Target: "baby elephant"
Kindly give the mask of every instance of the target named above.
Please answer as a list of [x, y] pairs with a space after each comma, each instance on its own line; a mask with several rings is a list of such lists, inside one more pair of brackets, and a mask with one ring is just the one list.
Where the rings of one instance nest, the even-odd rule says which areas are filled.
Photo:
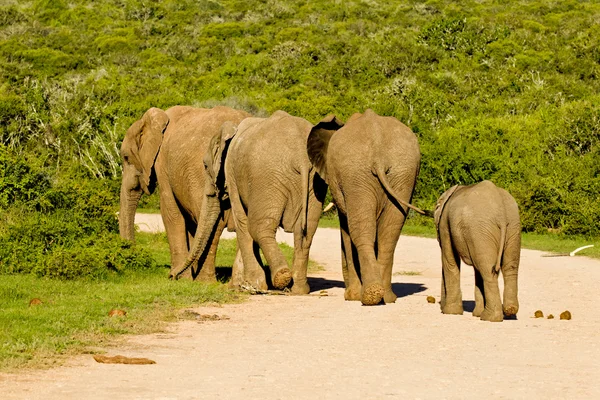
[[[504, 316], [516, 315], [518, 311], [517, 286], [517, 279], [520, 256], [520, 234], [521, 230], [518, 206], [514, 199], [506, 190], [499, 188], [489, 181], [485, 181], [468, 186], [457, 185], [446, 191], [438, 200], [434, 213], [435, 222], [442, 254], [442, 263], [443, 269], [440, 306], [444, 314], [463, 314], [462, 296], [460, 285], [460, 260], [475, 267], [475, 306], [473, 315], [487, 321], [502, 321]], [[503, 304], [500, 297], [498, 282], [498, 273], [502, 270], [504, 285]]]

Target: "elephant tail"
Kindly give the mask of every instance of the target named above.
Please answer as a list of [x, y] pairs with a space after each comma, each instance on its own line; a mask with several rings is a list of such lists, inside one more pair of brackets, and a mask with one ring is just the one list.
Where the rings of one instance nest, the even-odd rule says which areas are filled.
[[495, 270], [497, 274], [500, 271], [501, 267], [502, 258], [504, 250], [506, 239], [506, 234], [507, 226], [505, 225], [501, 225], [500, 228], [500, 240], [497, 258], [495, 266]]
[[394, 190], [387, 179], [387, 175], [384, 169], [380, 166], [376, 166], [376, 174], [380, 182], [388, 194], [396, 204], [396, 205], [403, 213], [407, 214], [408, 210], [405, 211], [401, 206], [408, 208], [406, 209], [412, 209], [418, 213], [424, 215], [429, 216], [427, 212], [401, 199], [400, 197]]
[[310, 169], [309, 165], [303, 164], [300, 169], [301, 171], [302, 199], [301, 214], [301, 224], [302, 234], [303, 238], [307, 234], [308, 204], [309, 199]]

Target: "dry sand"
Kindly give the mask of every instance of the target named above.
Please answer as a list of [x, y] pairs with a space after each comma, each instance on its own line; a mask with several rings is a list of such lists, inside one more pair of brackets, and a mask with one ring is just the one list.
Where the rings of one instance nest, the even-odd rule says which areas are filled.
[[[344, 301], [340, 261], [339, 231], [332, 229], [318, 229], [310, 255], [326, 269], [310, 277], [313, 292], [307, 296], [253, 296], [247, 303], [214, 307], [197, 307], [194, 312], [230, 317], [219, 321], [185, 321], [171, 325], [169, 333], [130, 337], [122, 347], [105, 349], [109, 355], [119, 354], [156, 360], [156, 365], [117, 365], [96, 363], [90, 354], [74, 357], [66, 366], [44, 371], [27, 371], [14, 375], [0, 374], [0, 399], [354, 399], [537, 399], [600, 399], [600, 310], [595, 306], [600, 282], [600, 262], [585, 257], [541, 258], [541, 252], [526, 250], [522, 252], [520, 275], [520, 309], [518, 319], [496, 323], [482, 322], [470, 314], [473, 304], [473, 270], [465, 265], [462, 270], [462, 286], [466, 312], [461, 316], [441, 315], [438, 304], [429, 304], [425, 299], [430, 294], [439, 300], [441, 272], [439, 247], [436, 240], [402, 236], [396, 249], [393, 283], [399, 297], [395, 304], [371, 307]], [[150, 229], [157, 226], [156, 216], [141, 217], [139, 221]], [[531, 318], [538, 309], [555, 316], [553, 320]], [[559, 320], [558, 315], [565, 310], [572, 311], [572, 321]], [[280, 232], [277, 240], [290, 242], [291, 236]], [[400, 271], [414, 271], [421, 275], [400, 275]]]

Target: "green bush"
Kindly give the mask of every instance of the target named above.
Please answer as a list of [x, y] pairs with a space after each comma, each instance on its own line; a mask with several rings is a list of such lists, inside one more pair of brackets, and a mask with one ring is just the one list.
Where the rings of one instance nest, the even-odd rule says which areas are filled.
[[[423, 208], [431, 208], [439, 194], [453, 184], [469, 184], [488, 178], [510, 191], [520, 204], [524, 230], [542, 232], [551, 229], [567, 233], [600, 235], [600, 213], [597, 204], [599, 179], [600, 30], [600, 3], [585, 1], [514, 1], [342, 2], [334, 6], [328, 1], [181, 1], [99, 0], [57, 1], [41, 0], [0, 6], [0, 77], [0, 142], [29, 167], [0, 185], [0, 202], [26, 202], [28, 209], [49, 212], [72, 206], [99, 222], [88, 228], [89, 232], [116, 231], [112, 212], [116, 209], [120, 168], [118, 148], [127, 128], [150, 107], [166, 108], [178, 104], [205, 106], [229, 104], [264, 116], [280, 109], [315, 122], [331, 112], [343, 119], [369, 108], [404, 121], [418, 135], [422, 152], [422, 166], [414, 201]], [[83, 211], [77, 199], [87, 198], [104, 206]], [[98, 196], [86, 181], [105, 181]]]

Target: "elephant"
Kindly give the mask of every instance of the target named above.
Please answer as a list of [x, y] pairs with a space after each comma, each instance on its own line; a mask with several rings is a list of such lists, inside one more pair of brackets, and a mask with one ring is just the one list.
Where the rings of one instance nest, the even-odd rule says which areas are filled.
[[[123, 169], [120, 197], [119, 227], [121, 238], [135, 242], [134, 227], [134, 220], [136, 208], [143, 193], [152, 194], [158, 183], [160, 198], [160, 209], [170, 247], [171, 261], [171, 273], [180, 269], [186, 258], [197, 224], [202, 223], [203, 197], [205, 174], [201, 154], [205, 152], [213, 135], [220, 130], [221, 125], [227, 121], [238, 123], [251, 114], [221, 106], [208, 109], [185, 106], [175, 106], [164, 111], [158, 108], [151, 108], [128, 129], [121, 146], [121, 154]], [[207, 254], [203, 269], [194, 276], [187, 274], [188, 277], [204, 281], [215, 281], [215, 258], [219, 237], [228, 220], [228, 215], [222, 214], [219, 219], [219, 223], [211, 239], [210, 250]]]
[[[307, 268], [309, 251], [322, 209], [327, 189], [326, 185], [316, 174], [310, 163], [305, 150], [306, 141], [313, 125], [304, 119], [292, 116], [283, 111], [277, 111], [268, 118], [247, 118], [236, 127], [233, 123], [224, 123], [220, 133], [213, 138], [204, 159], [207, 173], [205, 194], [208, 214], [203, 214], [204, 225], [200, 234], [195, 237], [193, 246], [184, 268], [191, 267], [208, 244], [209, 233], [214, 230], [226, 198], [230, 201], [243, 268], [234, 269], [232, 279], [233, 286], [248, 285], [259, 290], [267, 290], [268, 281], [260, 260], [259, 247], [263, 252], [270, 268], [270, 283], [276, 289], [284, 289], [293, 279], [292, 294], [307, 294], [310, 290], [307, 280]], [[275, 239], [277, 227], [294, 234], [294, 249], [293, 266], [291, 271]]]
[[423, 211], [409, 204], [420, 168], [420, 148], [416, 137], [410, 129], [395, 118], [380, 116], [368, 108], [363, 114], [353, 114], [345, 125], [334, 116], [328, 116], [312, 128], [306, 146], [309, 158], [319, 175], [328, 185], [335, 204], [338, 208], [341, 234], [342, 268], [345, 284], [345, 300], [360, 300], [365, 305], [374, 305], [382, 302], [393, 303], [397, 297], [392, 290], [391, 281], [394, 251], [409, 208], [421, 213]]
[[[516, 316], [519, 307], [517, 282], [520, 254], [521, 229], [518, 206], [513, 197], [505, 190], [486, 180], [470, 186], [457, 185], [444, 192], [437, 202], [434, 213], [434, 219], [442, 255], [441, 311], [445, 314], [463, 314], [462, 294], [460, 287], [460, 261], [473, 266], [475, 271], [475, 307], [472, 314], [482, 320], [500, 322], [507, 316]], [[503, 303], [501, 300], [498, 284], [498, 274], [501, 269], [504, 281]]]

